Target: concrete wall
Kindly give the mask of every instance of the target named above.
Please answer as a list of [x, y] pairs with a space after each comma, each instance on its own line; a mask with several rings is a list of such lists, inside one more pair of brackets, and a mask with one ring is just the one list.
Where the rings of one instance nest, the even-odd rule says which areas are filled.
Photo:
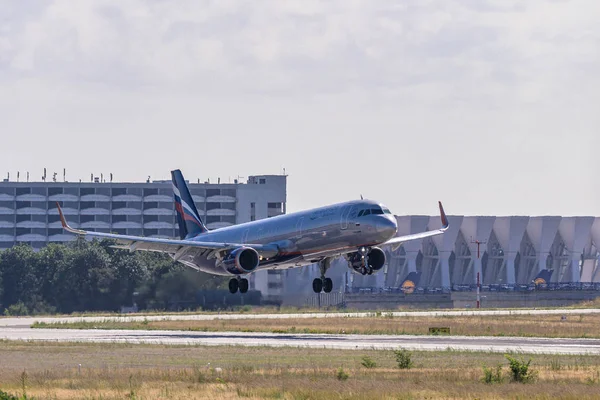
[[450, 294], [435, 294], [415, 295], [393, 294], [345, 294], [345, 304], [347, 309], [368, 310], [375, 310], [379, 309], [384, 310], [411, 309], [453, 308], [453, 305]]
[[[475, 292], [453, 292], [448, 294], [383, 294], [346, 294], [343, 299], [347, 309], [370, 310], [429, 309], [460, 308], [476, 308]], [[513, 308], [558, 307], [572, 305], [600, 297], [600, 293], [593, 291], [537, 291], [533, 292], [516, 292], [502, 293], [486, 292], [482, 297], [481, 304], [483, 309], [496, 308]]]
[[[486, 292], [481, 301], [481, 308], [512, 308], [535, 307], [559, 307], [572, 305], [586, 301], [593, 300], [600, 296], [600, 293], [593, 291], [588, 292], [582, 291], [571, 292], [567, 291], [533, 291], [531, 292], [522, 292], [502, 293]], [[463, 292], [452, 292], [452, 300], [454, 308], [474, 308], [476, 304], [475, 297], [475, 293]]]

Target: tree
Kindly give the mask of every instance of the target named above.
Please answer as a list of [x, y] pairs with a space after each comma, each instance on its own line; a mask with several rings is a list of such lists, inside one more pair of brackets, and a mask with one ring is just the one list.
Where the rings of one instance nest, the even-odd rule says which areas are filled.
[[35, 263], [36, 255], [29, 245], [20, 244], [4, 251], [0, 255], [0, 274], [2, 282], [2, 295], [0, 302], [4, 308], [22, 301], [26, 306], [31, 307], [35, 301], [38, 290], [39, 278], [36, 274], [35, 267]]
[[37, 253], [37, 260], [35, 269], [38, 277], [40, 277], [40, 286], [39, 293], [44, 302], [51, 304], [56, 304], [57, 300], [57, 289], [58, 279], [57, 274], [66, 267], [64, 265], [72, 256], [73, 248], [60, 244], [49, 244]]
[[69, 256], [56, 272], [55, 277], [56, 305], [60, 311], [65, 312], [92, 310], [109, 310], [110, 298], [111, 294], [109, 288], [114, 275], [109, 266], [110, 258], [104, 249], [95, 242], [87, 242], [82, 240], [77, 242]]
[[114, 271], [115, 277], [111, 285], [111, 291], [114, 302], [113, 306], [118, 308], [123, 305], [132, 306], [134, 301], [133, 296], [138, 286], [148, 279], [149, 275], [147, 265], [143, 263], [141, 258], [138, 253], [131, 252], [127, 250], [112, 248], [113, 241], [106, 240], [99, 243], [110, 257], [110, 263], [111, 267]]
[[196, 302], [198, 290], [222, 288], [227, 284], [227, 278], [194, 271], [174, 261], [166, 254], [150, 252], [133, 252], [112, 247], [116, 243], [110, 240], [88, 241], [80, 237], [74, 242], [67, 244], [50, 244], [36, 253], [28, 245], [18, 245], [0, 253], [0, 311], [13, 306], [13, 312], [42, 313], [105, 310], [116, 310], [125, 305], [129, 306], [135, 301], [140, 308], [166, 308], [175, 302], [185, 306]]

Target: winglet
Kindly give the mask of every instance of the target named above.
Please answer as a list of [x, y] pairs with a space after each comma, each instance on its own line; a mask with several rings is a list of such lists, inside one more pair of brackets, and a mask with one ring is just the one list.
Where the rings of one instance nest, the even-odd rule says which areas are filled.
[[86, 234], [86, 232], [81, 230], [75, 229], [69, 226], [65, 218], [61, 208], [58, 202], [56, 202], [56, 203], [60, 218], [63, 229], [67, 230], [69, 232], [79, 234]]
[[439, 206], [440, 214], [442, 225], [442, 229], [446, 230], [449, 226], [449, 222], [444, 210], [442, 203], [439, 200]]

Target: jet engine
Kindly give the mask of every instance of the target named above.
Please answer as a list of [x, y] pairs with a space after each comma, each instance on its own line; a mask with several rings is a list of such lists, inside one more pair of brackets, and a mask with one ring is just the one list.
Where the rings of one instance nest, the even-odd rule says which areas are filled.
[[260, 260], [258, 252], [254, 249], [250, 247], [239, 247], [226, 254], [218, 263], [224, 269], [230, 273], [236, 275], [246, 274], [251, 272], [258, 267]]
[[377, 247], [373, 247], [365, 255], [359, 251], [351, 253], [346, 256], [349, 268], [362, 274], [370, 273], [378, 271], [385, 265], [386, 259], [385, 252], [381, 249]]

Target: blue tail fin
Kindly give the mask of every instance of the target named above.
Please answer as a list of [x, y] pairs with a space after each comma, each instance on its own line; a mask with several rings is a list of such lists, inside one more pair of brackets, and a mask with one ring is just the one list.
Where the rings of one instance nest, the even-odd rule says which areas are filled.
[[175, 206], [181, 239], [188, 239], [208, 231], [200, 217], [183, 176], [180, 170], [171, 171]]

